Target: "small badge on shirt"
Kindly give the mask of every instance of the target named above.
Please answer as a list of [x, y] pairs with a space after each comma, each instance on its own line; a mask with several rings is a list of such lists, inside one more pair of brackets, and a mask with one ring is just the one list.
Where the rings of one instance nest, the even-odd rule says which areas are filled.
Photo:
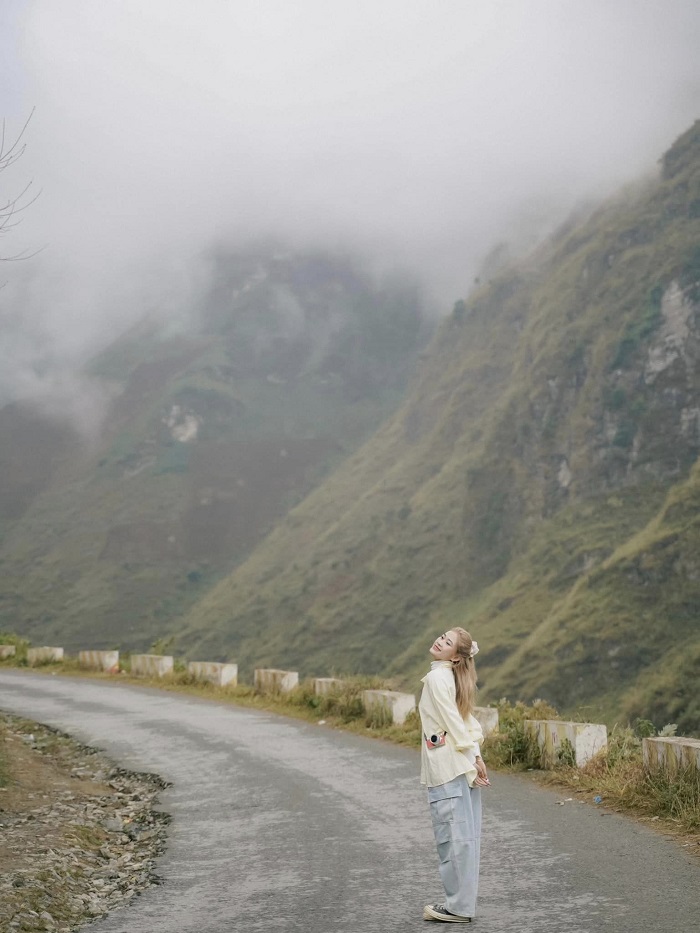
[[446, 745], [446, 732], [443, 731], [429, 736], [424, 735], [425, 742], [428, 749], [433, 749]]

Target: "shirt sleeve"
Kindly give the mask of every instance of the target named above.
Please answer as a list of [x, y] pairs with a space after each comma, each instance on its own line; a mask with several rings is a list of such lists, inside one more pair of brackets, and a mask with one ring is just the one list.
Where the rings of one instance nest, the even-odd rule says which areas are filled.
[[[468, 717], [468, 727], [470, 728], [472, 735], [477, 743], [477, 749], [480, 749], [480, 744], [484, 739], [482, 727], [478, 719], [472, 713]], [[480, 755], [480, 750], [476, 752]]]
[[443, 727], [450, 737], [458, 751], [478, 747], [458, 710], [454, 697], [442, 679], [428, 677], [425, 682], [439, 718]]

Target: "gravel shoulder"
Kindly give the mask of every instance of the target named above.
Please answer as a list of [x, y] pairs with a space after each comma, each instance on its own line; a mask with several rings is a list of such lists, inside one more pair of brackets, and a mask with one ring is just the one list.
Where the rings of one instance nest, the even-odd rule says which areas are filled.
[[160, 881], [154, 866], [165, 845], [167, 815], [156, 809], [158, 793], [165, 785], [157, 776], [124, 771], [100, 753], [61, 732], [25, 719], [0, 713], [4, 787], [0, 786], [0, 929], [9, 933], [43, 931], [69, 932], [87, 921], [102, 917]]

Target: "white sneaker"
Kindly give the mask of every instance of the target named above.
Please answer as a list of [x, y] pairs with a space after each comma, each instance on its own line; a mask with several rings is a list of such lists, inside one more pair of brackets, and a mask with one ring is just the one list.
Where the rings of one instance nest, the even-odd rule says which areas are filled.
[[447, 910], [445, 905], [425, 905], [423, 915], [423, 920], [435, 920], [445, 922], [468, 923], [472, 921], [472, 917], [466, 917], [454, 914]]

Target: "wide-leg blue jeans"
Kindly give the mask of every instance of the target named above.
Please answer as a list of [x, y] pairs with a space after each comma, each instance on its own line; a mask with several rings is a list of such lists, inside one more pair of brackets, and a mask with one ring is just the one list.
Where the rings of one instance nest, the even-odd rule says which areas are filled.
[[461, 775], [447, 783], [428, 788], [428, 797], [439, 862], [439, 872], [445, 891], [445, 905], [450, 912], [461, 916], [474, 917], [476, 913], [480, 852], [481, 818], [481, 789], [477, 787], [470, 788], [465, 775]]

